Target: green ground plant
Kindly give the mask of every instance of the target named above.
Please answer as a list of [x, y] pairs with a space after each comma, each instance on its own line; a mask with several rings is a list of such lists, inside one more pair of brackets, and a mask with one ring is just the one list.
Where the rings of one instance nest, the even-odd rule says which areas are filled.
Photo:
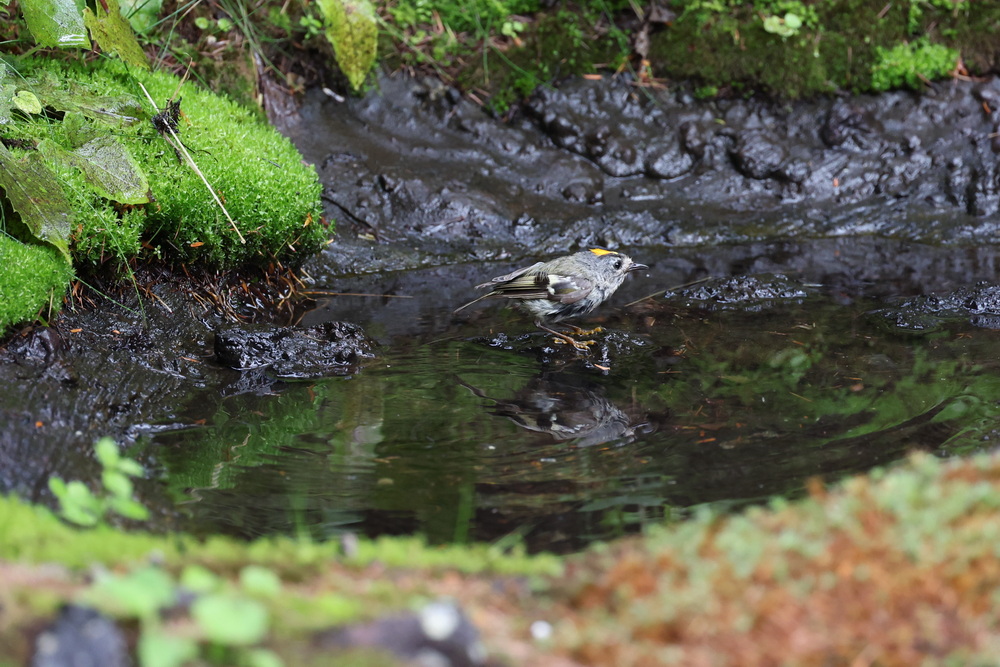
[[[4, 303], [0, 308], [0, 331], [19, 321], [58, 310], [62, 294], [74, 271], [84, 274], [101, 269], [124, 270], [137, 258], [205, 266], [212, 270], [298, 264], [324, 244], [330, 234], [321, 220], [320, 187], [314, 168], [305, 164], [291, 143], [265, 124], [257, 113], [164, 72], [150, 72], [148, 62], [116, 2], [81, 11], [73, 2], [54, 0], [50, 8], [39, 0], [21, 0], [18, 24], [4, 28], [22, 41], [29, 33], [40, 47], [89, 47], [95, 42], [116, 60], [104, 58], [88, 62], [70, 55], [31, 58], [0, 54], [0, 131], [5, 142], [0, 147], [0, 229], [5, 266], [0, 282]], [[151, 32], [160, 6], [147, 2], [128, 6], [133, 25]], [[52, 271], [41, 247], [53, 247], [66, 261], [66, 270]], [[218, 32], [234, 28], [234, 20], [209, 26]]]
[[79, 480], [65, 481], [58, 477], [49, 477], [49, 488], [60, 503], [61, 516], [69, 522], [82, 526], [93, 526], [102, 521], [110, 512], [132, 520], [146, 520], [149, 515], [147, 508], [134, 499], [132, 477], [140, 476], [144, 471], [137, 462], [120, 454], [118, 447], [111, 438], [103, 438], [95, 444], [95, 454], [102, 467], [102, 491], [96, 494]]
[[[517, 579], [501, 579], [494, 567], [471, 571], [460, 564], [483, 555], [485, 547], [429, 549], [409, 539], [361, 540], [357, 556], [345, 557], [337, 546], [276, 539], [243, 544], [216, 537], [202, 543], [189, 537], [123, 533], [102, 523], [84, 532], [59, 521], [49, 510], [0, 497], [0, 600], [5, 608], [0, 630], [0, 664], [27, 664], [31, 649], [28, 629], [42, 627], [66, 601], [92, 606], [136, 630], [138, 664], [149, 667], [189, 664], [395, 664], [338, 660], [311, 640], [317, 630], [391, 613], [460, 589], [462, 606], [475, 618], [492, 657], [509, 650], [523, 664], [552, 664], [568, 658], [582, 664], [660, 664], [667, 655], [677, 664], [754, 662], [794, 665], [849, 662], [862, 649], [877, 664], [919, 664], [932, 655], [936, 664], [990, 664], [995, 653], [996, 511], [1000, 504], [1000, 464], [994, 454], [945, 461], [923, 454], [894, 467], [828, 487], [813, 480], [808, 497], [793, 503], [783, 499], [730, 516], [704, 508], [687, 522], [650, 528], [644, 536], [593, 546], [579, 556], [522, 558]], [[549, 639], [531, 639], [529, 629], [545, 618]], [[804, 640], [792, 647], [786, 640], [791, 632]], [[53, 560], [69, 569], [51, 569]]]
[[960, 57], [958, 51], [939, 44], [932, 44], [924, 38], [913, 42], [898, 44], [890, 49], [880, 47], [876, 49], [877, 60], [872, 70], [872, 88], [878, 92], [897, 88], [908, 88], [917, 89], [933, 80], [941, 77], [956, 69]]
[[10, 324], [22, 321], [36, 319], [46, 320], [59, 309], [67, 286], [74, 276], [73, 269], [57, 249], [49, 246], [23, 243], [0, 231], [0, 289], [0, 332]]
[[[263, 266], [276, 262], [295, 265], [320, 248], [330, 234], [320, 218], [320, 187], [314, 168], [301, 163], [301, 156], [289, 141], [261, 122], [253, 112], [166, 73], [127, 71], [123, 64], [105, 61], [89, 65], [44, 59], [10, 60], [2, 85], [10, 96], [25, 92], [37, 97], [48, 111], [34, 114], [11, 110], [3, 132], [12, 145], [0, 158], [21, 184], [32, 183], [20, 200], [12, 199], [4, 219], [4, 252], [19, 262], [39, 261], [36, 267], [8, 264], [0, 283], [11, 296], [0, 313], [0, 327], [31, 317], [52, 301], [58, 310], [62, 290], [45, 277], [59, 276], [65, 289], [73, 269], [56, 272], [45, 268], [45, 253], [17, 246], [44, 243], [59, 250], [77, 271], [90, 272], [106, 266], [121, 268], [138, 256], [219, 268]], [[213, 189], [215, 196], [179, 151], [176, 139], [158, 132], [152, 121], [159, 111], [143, 100], [142, 86], [165, 108], [171, 99], [179, 100], [176, 133]], [[18, 193], [7, 184], [8, 197]]]

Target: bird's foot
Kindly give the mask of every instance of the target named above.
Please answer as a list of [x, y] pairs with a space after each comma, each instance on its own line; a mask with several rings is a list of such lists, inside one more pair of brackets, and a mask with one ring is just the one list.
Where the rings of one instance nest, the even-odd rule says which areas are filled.
[[553, 339], [554, 344], [566, 344], [571, 345], [576, 349], [585, 352], [590, 352], [590, 346], [594, 345], [597, 342], [593, 340], [579, 341], [567, 335], [565, 336], [558, 336]]
[[575, 336], [591, 336], [604, 331], [602, 327], [598, 326], [591, 329], [584, 329], [577, 327], [573, 325], [562, 325], [572, 329], [572, 334]]

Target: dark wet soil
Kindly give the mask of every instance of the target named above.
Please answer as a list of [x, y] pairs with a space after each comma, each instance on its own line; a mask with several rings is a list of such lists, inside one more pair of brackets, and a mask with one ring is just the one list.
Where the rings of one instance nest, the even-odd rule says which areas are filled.
[[[753, 100], [700, 102], [619, 82], [574, 81], [537, 94], [508, 123], [491, 118], [446, 87], [399, 77], [382, 79], [375, 94], [341, 103], [314, 90], [285, 130], [322, 175], [327, 213], [337, 220], [337, 240], [300, 272], [315, 309], [276, 318], [265, 300], [249, 298], [225, 313], [174, 280], [155, 280], [148, 291], [70, 305], [51, 325], [18, 331], [1, 349], [0, 489], [48, 503], [47, 477], [99, 479], [88, 447], [100, 436], [111, 435], [151, 469], [139, 492], [163, 524], [250, 535], [308, 527], [322, 537], [346, 528], [370, 533], [423, 531], [440, 540], [534, 534], [539, 546], [567, 549], [702, 502], [746, 502], [799, 489], [810, 474], [838, 476], [888, 462], [917, 446], [948, 455], [990, 444], [992, 411], [976, 412], [975, 424], [955, 422], [956, 405], [997, 400], [985, 379], [997, 358], [993, 337], [1000, 250], [995, 244], [1000, 187], [993, 147], [1000, 88], [995, 82], [941, 84], [920, 95], [905, 93], [780, 105]], [[625, 249], [651, 271], [634, 277], [590, 320], [605, 326], [592, 355], [580, 357], [498, 308], [451, 312], [474, 295], [473, 286], [533, 259], [593, 245]], [[331, 322], [347, 322], [360, 347], [332, 357], [331, 369], [289, 366], [300, 353], [266, 345], [299, 337], [320, 361]], [[239, 332], [261, 349], [268, 363], [222, 363], [216, 345], [234, 330], [233, 314], [267, 326]], [[827, 386], [868, 406], [821, 414], [790, 407], [789, 394], [816, 404]], [[884, 394], [914, 407], [894, 413]], [[766, 410], [754, 401], [754, 388], [771, 402]], [[948, 391], [920, 392], [949, 380]], [[958, 436], [974, 430], [979, 446]]]

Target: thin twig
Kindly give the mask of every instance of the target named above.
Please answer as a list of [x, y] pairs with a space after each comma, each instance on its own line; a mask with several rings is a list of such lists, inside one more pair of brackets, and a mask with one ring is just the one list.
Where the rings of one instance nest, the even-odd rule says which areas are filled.
[[[184, 156], [189, 165], [193, 170], [202, 180], [215, 201], [222, 210], [239, 238], [241, 243], [245, 244], [246, 240], [238, 228], [236, 223], [232, 218], [212, 187], [204, 175], [193, 160], [183, 143], [171, 127], [166, 127], [167, 130], [176, 141], [180, 151]], [[138, 82], [140, 87], [155, 110], [158, 110], [158, 107], [142, 83]]]
[[410, 295], [377, 294], [375, 293], [344, 293], [320, 291], [303, 291], [299, 294], [310, 296], [351, 296], [366, 297], [389, 298], [416, 298]]

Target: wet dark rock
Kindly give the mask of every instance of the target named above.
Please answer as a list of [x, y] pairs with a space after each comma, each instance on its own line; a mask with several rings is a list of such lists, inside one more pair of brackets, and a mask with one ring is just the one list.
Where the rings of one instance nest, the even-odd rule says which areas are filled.
[[280, 328], [263, 325], [234, 327], [216, 333], [214, 346], [216, 357], [221, 364], [239, 370], [259, 369], [266, 367], [278, 377], [315, 377], [353, 372], [363, 360], [373, 358], [376, 345], [358, 325], [342, 322], [327, 322], [312, 327]]
[[63, 338], [56, 330], [48, 327], [32, 327], [21, 332], [10, 340], [6, 348], [7, 355], [21, 363], [44, 364], [51, 364], [55, 362], [64, 349], [65, 345]]
[[778, 141], [771, 138], [769, 133], [757, 130], [741, 134], [737, 143], [732, 152], [733, 159], [737, 169], [743, 174], [753, 179], [764, 179], [776, 174], [786, 156], [785, 151]]
[[745, 309], [751, 311], [757, 311], [774, 306], [775, 302], [798, 301], [807, 297], [811, 290], [806, 286], [780, 274], [773, 275], [746, 275], [707, 280], [694, 285], [666, 292], [666, 298], [684, 301], [687, 305], [697, 305], [701, 307], [720, 307]]
[[385, 650], [413, 664], [437, 667], [474, 667], [489, 664], [484, 648], [480, 641], [478, 631], [461, 608], [452, 602], [438, 601], [427, 605], [418, 612], [385, 617], [368, 623], [344, 627], [318, 633], [314, 640], [319, 647], [331, 649], [376, 648]]
[[648, 176], [661, 179], [672, 179], [680, 177], [692, 170], [697, 159], [691, 152], [683, 150], [680, 140], [666, 140], [659, 142], [655, 142], [648, 146], [646, 153], [645, 172]]
[[132, 664], [124, 634], [114, 622], [94, 609], [73, 605], [65, 605], [56, 620], [35, 638], [33, 655], [29, 664], [33, 667], [124, 667]]
[[916, 333], [928, 333], [939, 329], [949, 322], [969, 322], [975, 326], [992, 329], [1000, 327], [1000, 285], [980, 281], [976, 286], [959, 288], [950, 293], [912, 297], [900, 301], [892, 306], [873, 311], [872, 315], [878, 318], [891, 328], [901, 331]]
[[838, 100], [831, 107], [826, 115], [825, 120], [820, 130], [820, 136], [825, 144], [830, 147], [840, 147], [857, 150], [865, 150], [873, 143], [877, 141], [882, 129], [871, 112], [854, 102]]
[[992, 216], [1000, 210], [1000, 181], [997, 170], [996, 159], [988, 143], [979, 140], [972, 167], [969, 172], [969, 180], [966, 190], [967, 211], [971, 214], [978, 217]]

